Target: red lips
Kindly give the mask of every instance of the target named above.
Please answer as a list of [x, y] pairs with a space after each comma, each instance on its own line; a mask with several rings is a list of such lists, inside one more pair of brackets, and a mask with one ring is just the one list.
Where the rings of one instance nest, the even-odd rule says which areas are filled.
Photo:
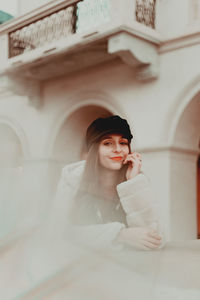
[[111, 157], [112, 160], [117, 161], [122, 161], [123, 159], [123, 157], [121, 156], [117, 156], [115, 157]]

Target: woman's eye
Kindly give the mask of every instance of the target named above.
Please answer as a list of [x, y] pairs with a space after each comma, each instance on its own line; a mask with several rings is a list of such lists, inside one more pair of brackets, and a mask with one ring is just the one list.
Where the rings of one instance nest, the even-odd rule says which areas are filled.
[[111, 145], [113, 143], [108, 141], [103, 143], [105, 144], [103, 145]]
[[128, 145], [128, 143], [126, 142], [122, 142], [119, 144], [124, 145]]

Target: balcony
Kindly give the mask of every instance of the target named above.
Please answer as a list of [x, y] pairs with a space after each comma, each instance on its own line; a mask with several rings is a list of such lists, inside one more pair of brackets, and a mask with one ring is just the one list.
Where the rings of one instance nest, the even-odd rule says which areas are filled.
[[104, 62], [119, 59], [135, 68], [138, 78], [142, 80], [156, 78], [158, 72], [157, 67], [157, 48], [159, 44], [159, 37], [155, 30], [156, 0], [75, 0], [56, 0], [31, 12], [10, 21], [0, 26], [0, 42], [1, 46], [0, 63], [0, 74], [19, 81], [19, 73], [21, 79], [35, 80], [40, 81], [57, 76], [64, 75]]

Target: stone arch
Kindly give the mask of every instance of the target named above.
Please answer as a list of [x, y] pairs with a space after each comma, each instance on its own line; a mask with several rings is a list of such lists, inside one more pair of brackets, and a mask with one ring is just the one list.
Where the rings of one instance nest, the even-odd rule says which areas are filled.
[[200, 222], [197, 218], [197, 164], [199, 152], [200, 128], [200, 86], [199, 83], [194, 85], [185, 96], [181, 99], [181, 103], [177, 110], [177, 114], [172, 127], [171, 128], [171, 138], [170, 145], [171, 143], [170, 160], [170, 177], [171, 197], [170, 204], [171, 212], [170, 210], [172, 233], [172, 238], [180, 239], [193, 239], [197, 238], [197, 222]]
[[[54, 191], [58, 180], [60, 176], [61, 169], [65, 164], [84, 158], [81, 154], [83, 154], [83, 137], [85, 133], [86, 128], [92, 120], [102, 115], [113, 114], [117, 114], [124, 115], [124, 114], [121, 108], [117, 107], [115, 99], [106, 94], [99, 92], [90, 91], [76, 94], [71, 99], [73, 105], [70, 106], [69, 102], [67, 100], [65, 107], [61, 109], [61, 113], [57, 115], [55, 120], [50, 131], [48, 142], [46, 146], [46, 152], [47, 156], [51, 158], [52, 162], [52, 168], [50, 173], [52, 177], [52, 185]], [[72, 137], [71, 140], [74, 142], [70, 142], [70, 137]], [[79, 119], [79, 122], [76, 121]]]
[[7, 241], [13, 238], [16, 232], [15, 229], [16, 224], [25, 218], [21, 214], [23, 210], [22, 207], [22, 194], [20, 189], [23, 173], [21, 167], [23, 165], [23, 161], [26, 156], [28, 156], [28, 149], [26, 140], [25, 135], [22, 129], [17, 122], [12, 119], [2, 116], [0, 116], [0, 237], [1, 241]]
[[200, 130], [200, 92], [196, 94], [186, 106], [182, 112], [178, 121], [177, 124], [176, 128], [174, 132], [173, 141], [173, 146], [176, 147], [180, 148], [187, 149], [187, 151], [198, 151], [199, 144]]
[[[84, 107], [92, 106], [96, 106], [100, 108], [113, 114], [118, 114], [126, 118], [125, 114], [122, 107], [118, 105], [118, 101], [110, 95], [106, 93], [98, 91], [85, 91], [74, 95], [70, 100], [70, 102], [67, 101], [65, 107], [62, 108], [61, 113], [57, 115], [52, 127], [50, 130], [50, 134], [46, 148], [46, 155], [54, 160], [58, 157], [55, 156], [55, 150], [56, 140], [58, 136], [63, 125], [70, 116], [75, 112]], [[70, 106], [71, 102], [73, 104]]]
[[22, 129], [17, 122], [6, 117], [2, 116], [0, 116], [0, 167], [16, 167], [22, 165], [22, 162], [24, 158], [28, 157], [28, 143], [27, 143], [25, 135]]
[[79, 160], [84, 157], [83, 141], [86, 129], [91, 122], [96, 118], [102, 116], [106, 116], [111, 115], [115, 112], [96, 103], [93, 103], [84, 103], [84, 105], [81, 105], [67, 114], [67, 116], [60, 127], [60, 129], [56, 137], [53, 149], [52, 154], [56, 159], [56, 160], [60, 161], [64, 164]]
[[[180, 120], [184, 120], [183, 114], [186, 113], [193, 108], [198, 105], [200, 91], [200, 76], [198, 76], [185, 87], [179, 95], [177, 100], [175, 101], [176, 105], [176, 108], [171, 112], [172, 116], [172, 121], [170, 126], [169, 124], [169, 143], [173, 148], [173, 146], [177, 146], [177, 134], [181, 133], [181, 128], [183, 128], [183, 122], [181, 125]], [[194, 100], [194, 103], [196, 98], [196, 104], [191, 104]]]
[[[57, 115], [55, 120], [50, 131], [48, 142], [46, 146], [45, 152], [47, 156], [53, 159], [56, 159], [55, 154], [55, 146], [57, 137], [64, 123], [69, 117], [72, 114], [77, 110], [85, 106], [90, 106], [92, 105], [97, 106], [106, 110], [112, 112], [112, 114], [118, 114], [126, 118], [125, 114], [122, 107], [118, 105], [116, 99], [106, 93], [98, 91], [85, 91], [80, 93], [75, 94], [70, 100], [70, 102], [67, 101], [65, 106], [62, 108], [61, 112]], [[71, 107], [70, 103], [72, 103]]]

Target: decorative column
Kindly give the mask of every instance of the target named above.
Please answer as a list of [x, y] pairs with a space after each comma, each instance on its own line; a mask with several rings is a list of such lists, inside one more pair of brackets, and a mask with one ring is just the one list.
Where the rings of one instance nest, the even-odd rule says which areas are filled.
[[189, 240], [197, 238], [197, 202], [196, 186], [197, 170], [197, 160], [198, 154], [197, 152], [179, 148], [170, 147], [140, 150], [143, 157], [143, 168], [145, 173], [150, 180], [152, 185], [160, 214], [162, 227], [161, 230], [165, 231], [166, 238], [172, 240]]

